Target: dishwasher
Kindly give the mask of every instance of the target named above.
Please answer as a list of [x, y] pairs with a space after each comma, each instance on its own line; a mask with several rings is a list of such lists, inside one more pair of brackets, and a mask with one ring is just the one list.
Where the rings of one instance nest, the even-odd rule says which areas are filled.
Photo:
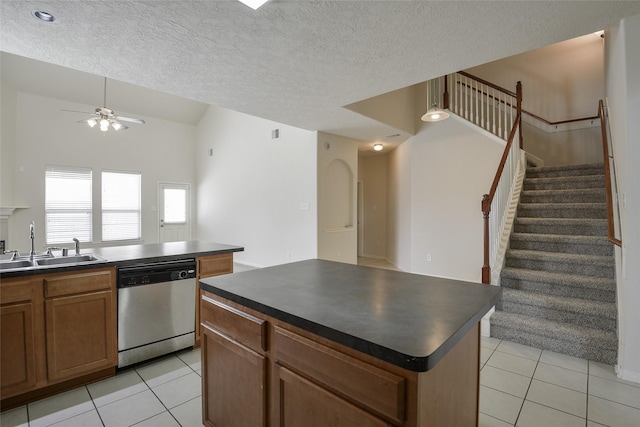
[[195, 258], [143, 264], [118, 268], [118, 368], [123, 367], [189, 347], [193, 346], [195, 341], [196, 268]]

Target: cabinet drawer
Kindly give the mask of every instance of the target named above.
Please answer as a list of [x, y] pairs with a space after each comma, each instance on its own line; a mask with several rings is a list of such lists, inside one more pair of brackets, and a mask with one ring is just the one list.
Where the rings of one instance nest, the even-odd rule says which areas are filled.
[[49, 298], [54, 297], [81, 293], [85, 293], [102, 290], [111, 290], [114, 276], [111, 270], [103, 270], [55, 276], [45, 278], [45, 297]]
[[232, 273], [233, 271], [233, 253], [224, 254], [198, 258], [197, 260], [198, 264], [198, 275], [201, 277], [206, 277]]
[[260, 319], [214, 300], [206, 295], [202, 295], [201, 318], [201, 322], [209, 327], [221, 332], [225, 335], [255, 350], [266, 350], [266, 332], [267, 324], [266, 320]]
[[384, 417], [397, 424], [402, 424], [405, 419], [405, 379], [399, 376], [370, 365], [281, 328], [275, 327], [273, 350], [278, 363], [321, 384], [332, 391], [350, 400], [366, 406], [372, 411]]
[[33, 287], [31, 285], [33, 279], [3, 279], [2, 282], [0, 294], [0, 304], [7, 304], [25, 301], [29, 301], [32, 299]]

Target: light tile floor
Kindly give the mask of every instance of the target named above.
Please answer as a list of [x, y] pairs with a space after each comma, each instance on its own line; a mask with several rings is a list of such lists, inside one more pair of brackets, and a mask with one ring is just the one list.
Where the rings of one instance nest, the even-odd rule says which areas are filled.
[[45, 426], [68, 427], [122, 427], [126, 426], [149, 427], [183, 427], [202, 426], [201, 411], [201, 372], [200, 349], [184, 351], [119, 371], [115, 377], [48, 398], [0, 414], [0, 427], [38, 427]]
[[480, 427], [501, 427], [510, 426], [531, 427], [613, 426], [640, 427], [640, 384], [627, 382], [616, 377], [612, 366], [534, 348], [498, 339], [482, 337], [481, 345]]
[[[640, 384], [627, 382], [616, 377], [612, 366], [567, 356], [492, 338], [482, 337], [481, 345], [480, 427], [494, 427], [515, 426], [526, 427], [617, 426], [640, 427]], [[4, 412], [0, 416], [0, 427], [31, 427], [48, 426], [71, 427], [112, 427], [136, 426], [141, 427], [189, 427], [202, 425], [201, 414], [200, 350], [188, 350], [119, 371], [115, 377]], [[360, 259], [358, 263], [383, 268], [396, 268], [381, 260]]]

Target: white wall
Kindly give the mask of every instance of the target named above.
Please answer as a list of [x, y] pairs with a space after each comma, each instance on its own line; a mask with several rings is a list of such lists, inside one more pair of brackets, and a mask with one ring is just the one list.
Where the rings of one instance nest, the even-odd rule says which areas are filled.
[[[259, 267], [263, 267], [317, 257], [316, 133], [217, 107], [210, 106], [197, 127], [196, 148], [197, 194], [197, 235], [198, 239], [242, 246], [246, 249], [234, 256], [238, 262]], [[280, 139], [272, 139], [273, 129], [280, 129]]]
[[618, 294], [618, 332], [619, 338], [618, 375], [624, 379], [640, 382], [640, 335], [637, 330], [640, 323], [640, 263], [636, 262], [640, 259], [640, 192], [637, 187], [640, 180], [640, 144], [639, 140], [640, 132], [640, 47], [640, 15], [623, 19], [618, 27], [606, 32], [606, 91], [609, 108], [614, 157], [616, 161], [618, 188], [621, 200], [621, 231], [622, 249], [616, 249]]
[[[157, 204], [157, 181], [194, 183], [195, 175], [193, 169], [195, 127], [188, 125], [142, 116], [148, 123], [138, 126], [133, 123], [127, 131], [104, 133], [76, 123], [83, 115], [59, 111], [63, 109], [92, 112], [95, 106], [84, 105], [18, 92], [16, 97], [15, 140], [15, 151], [10, 163], [13, 167], [5, 168], [5, 147], [13, 142], [2, 140], [3, 155], [2, 181], [13, 180], [14, 195], [13, 204], [30, 208], [17, 210], [9, 221], [10, 240], [8, 247], [25, 251], [29, 249], [28, 225], [33, 219], [36, 223], [36, 250], [45, 249], [44, 232], [45, 228], [44, 199], [44, 173], [46, 164], [89, 167], [93, 169], [93, 192], [95, 202], [100, 193], [100, 174], [102, 170], [140, 171], [142, 175], [142, 240], [146, 243], [157, 242], [157, 212], [153, 209]], [[94, 227], [100, 227], [100, 217], [99, 204], [94, 202]], [[118, 111], [121, 115], [134, 116], [123, 111]]]
[[386, 259], [387, 245], [387, 171], [388, 154], [376, 154], [368, 156], [360, 156], [358, 166], [359, 179], [362, 183], [362, 229], [363, 248], [362, 255], [368, 257]]
[[[390, 216], [389, 249], [389, 258], [399, 267], [415, 273], [479, 282], [481, 278], [483, 235], [481, 204], [482, 195], [488, 192], [504, 148], [504, 143], [491, 136], [479, 133], [462, 119], [453, 116], [444, 122], [424, 124], [417, 134], [395, 150], [389, 165], [390, 187], [390, 206], [394, 203], [406, 204], [410, 202], [409, 206], [398, 206]], [[411, 224], [407, 230], [407, 221]]]
[[358, 166], [358, 145], [359, 141], [327, 133], [319, 132], [317, 142], [318, 192], [318, 258], [348, 263], [357, 264], [357, 188]]

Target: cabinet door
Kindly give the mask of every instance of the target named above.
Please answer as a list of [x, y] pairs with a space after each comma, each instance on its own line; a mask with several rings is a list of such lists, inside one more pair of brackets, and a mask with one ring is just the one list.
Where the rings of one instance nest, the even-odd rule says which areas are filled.
[[203, 389], [203, 419], [206, 426], [230, 427], [259, 426], [266, 426], [266, 358], [246, 347], [230, 339], [211, 328], [203, 325], [202, 329]]
[[9, 397], [34, 388], [36, 384], [34, 344], [34, 328], [33, 309], [31, 301], [0, 307], [0, 331], [2, 352], [0, 358], [1, 384], [2, 398]]
[[275, 369], [275, 374], [277, 378], [276, 390], [273, 394], [275, 406], [273, 413], [274, 421], [273, 426], [338, 427], [382, 427], [391, 425], [306, 379], [281, 366], [276, 364]]
[[70, 296], [58, 297], [46, 300], [45, 305], [48, 377], [51, 382], [75, 377], [117, 365], [117, 351], [115, 333], [115, 306], [112, 290], [110, 290]]

